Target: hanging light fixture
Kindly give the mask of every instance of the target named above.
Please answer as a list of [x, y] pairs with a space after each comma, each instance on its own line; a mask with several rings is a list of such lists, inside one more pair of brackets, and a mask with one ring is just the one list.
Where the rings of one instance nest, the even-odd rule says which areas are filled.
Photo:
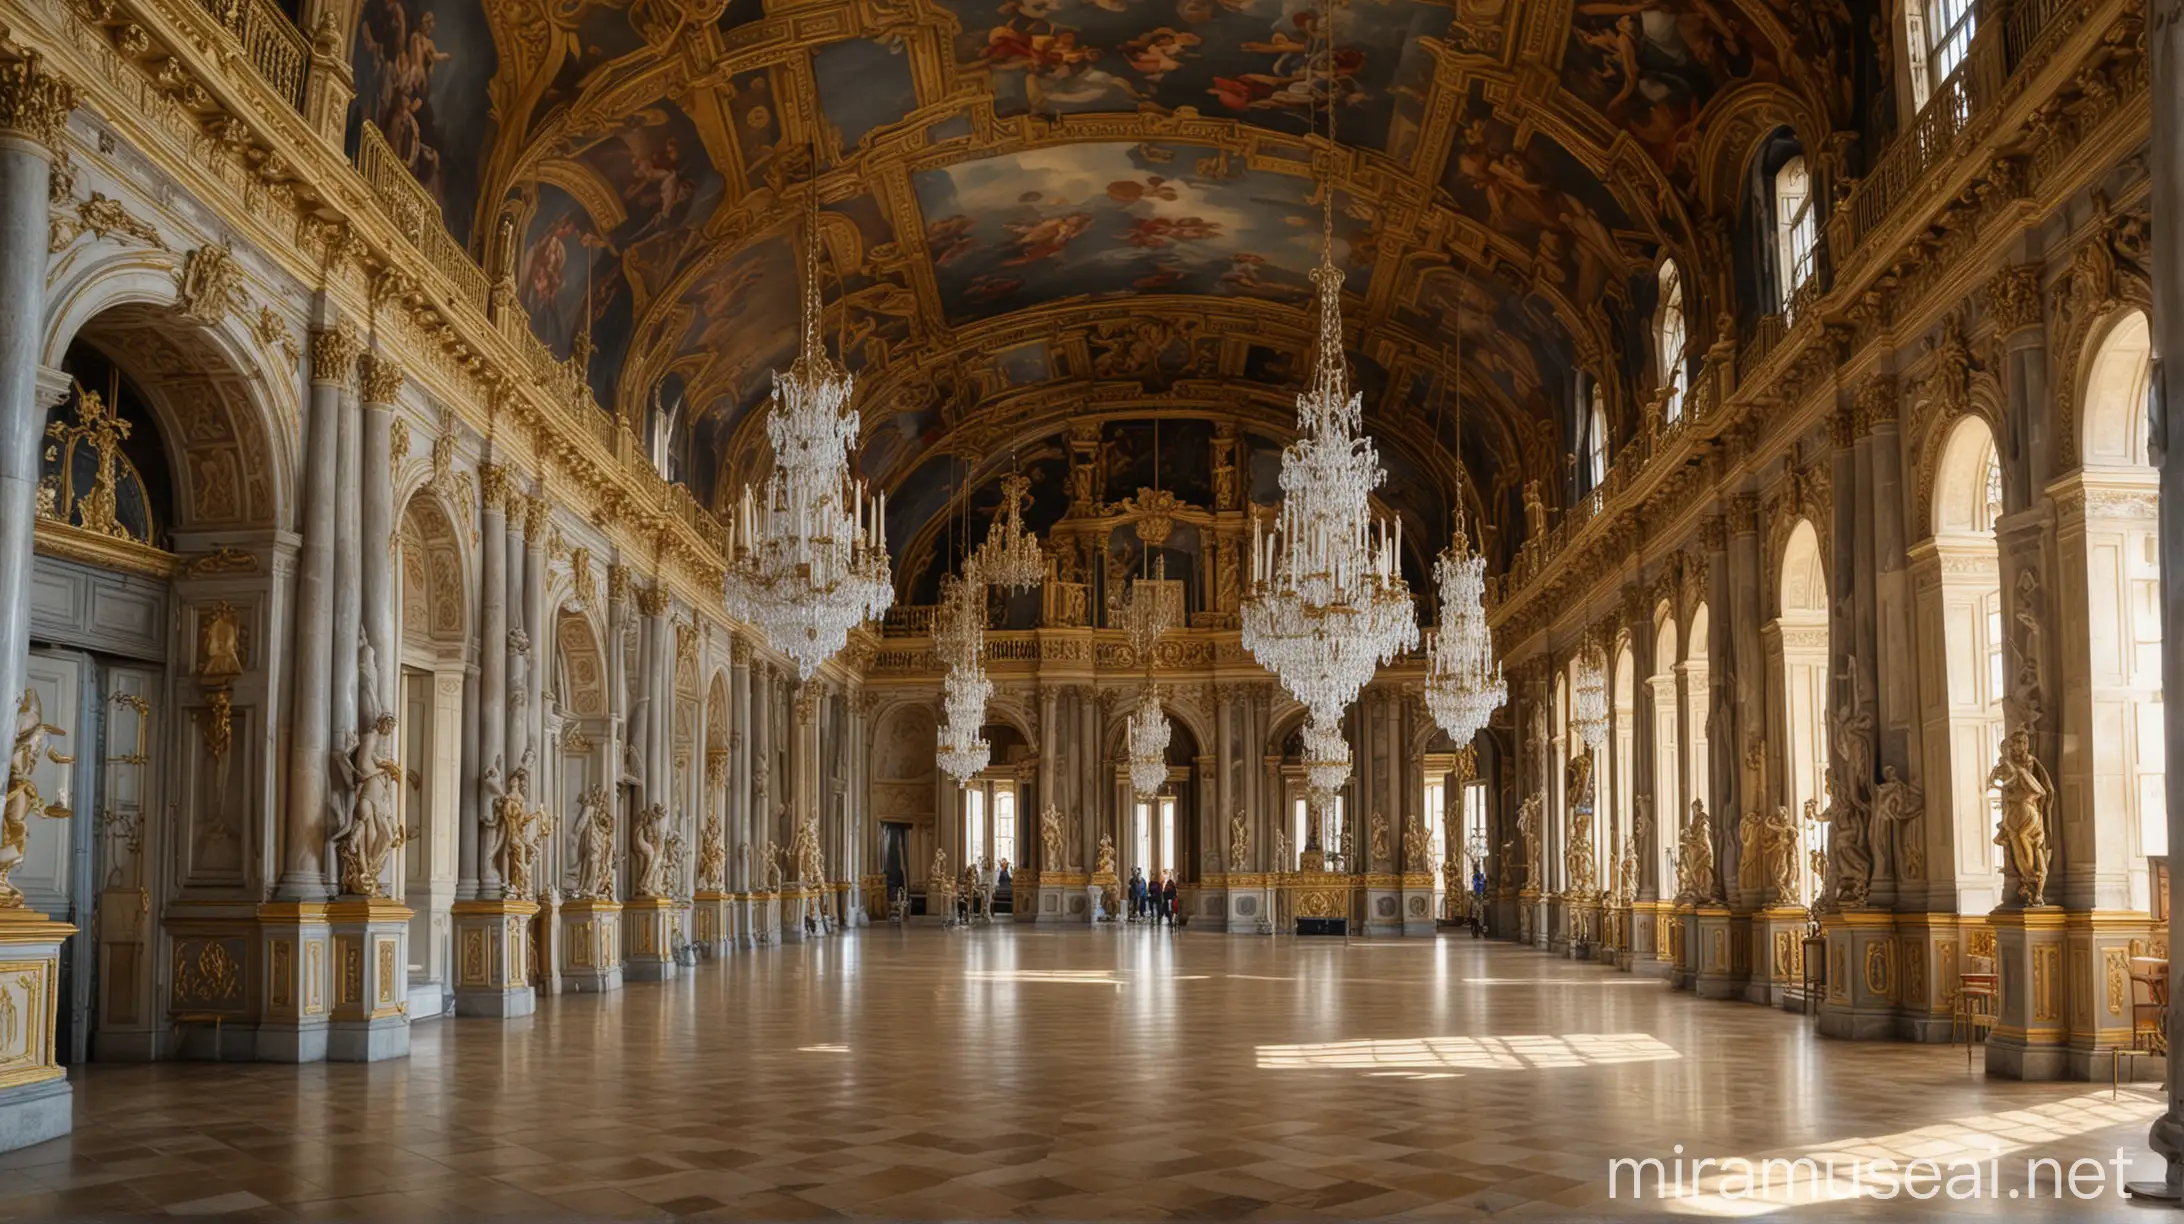
[[[1374, 516], [1368, 498], [1384, 477], [1372, 441], [1361, 434], [1362, 401], [1347, 385], [1340, 304], [1343, 277], [1333, 260], [1332, 210], [1334, 190], [1331, 174], [1322, 184], [1323, 242], [1320, 262], [1310, 275], [1317, 292], [1319, 328], [1312, 384], [1298, 399], [1298, 438], [1283, 451], [1279, 481], [1283, 499], [1273, 528], [1264, 532], [1255, 518], [1249, 594], [1242, 608], [1241, 642], [1324, 727], [1338, 725], [1344, 711], [1379, 668], [1418, 643], [1415, 607], [1400, 574], [1401, 525]], [[1319, 27], [1327, 39], [1328, 161], [1334, 158], [1332, 27], [1324, 4]]]
[[1040, 586], [1044, 577], [1044, 555], [1037, 540], [1023, 525], [1022, 504], [1028, 497], [1030, 479], [1018, 473], [1012, 473], [1002, 479], [1002, 506], [989, 526], [986, 539], [971, 561], [970, 572], [983, 583], [1027, 591]]
[[759, 627], [773, 646], [795, 660], [805, 680], [846, 644], [850, 630], [883, 614], [892, 601], [892, 579], [884, 542], [885, 495], [874, 498], [851, 473], [849, 457], [861, 423], [851, 403], [855, 380], [827, 355], [821, 329], [817, 164], [814, 151], [803, 268], [801, 352], [786, 372], [776, 372], [766, 429], [773, 456], [773, 470], [759, 498], [745, 485], [733, 524], [734, 545], [725, 578], [724, 601], [728, 612]]
[[1609, 720], [1609, 711], [1604, 653], [1589, 632], [1578, 650], [1573, 681], [1570, 720], [1572, 729], [1587, 748], [1596, 752], [1605, 744]]
[[[1464, 523], [1464, 472], [1461, 448], [1461, 402], [1459, 393], [1456, 417], [1457, 488], [1455, 521], [1449, 546], [1437, 559], [1435, 573], [1439, 599], [1439, 625], [1427, 640], [1428, 669], [1424, 698], [1435, 721], [1458, 747], [1469, 744], [1506, 699], [1506, 687], [1485, 615], [1485, 558], [1471, 549]], [[1444, 373], [1443, 396], [1450, 382], [1460, 375], [1461, 309], [1457, 315], [1458, 362], [1453, 371]]]
[[1139, 708], [1129, 716], [1127, 724], [1128, 770], [1134, 790], [1140, 799], [1149, 799], [1165, 784], [1168, 776], [1167, 754], [1172, 732], [1170, 723], [1164, 711], [1158, 686], [1148, 683], [1140, 699]]
[[994, 688], [983, 668], [984, 624], [984, 584], [977, 578], [978, 566], [973, 562], [965, 564], [970, 576], [944, 576], [934, 635], [936, 659], [947, 667], [943, 680], [943, 721], [936, 748], [937, 766], [960, 786], [989, 765], [991, 745], [981, 734], [986, 709]]
[[1308, 790], [1330, 799], [1347, 783], [1351, 765], [1350, 747], [1338, 726], [1324, 726], [1316, 722], [1309, 722], [1302, 733], [1303, 761]]

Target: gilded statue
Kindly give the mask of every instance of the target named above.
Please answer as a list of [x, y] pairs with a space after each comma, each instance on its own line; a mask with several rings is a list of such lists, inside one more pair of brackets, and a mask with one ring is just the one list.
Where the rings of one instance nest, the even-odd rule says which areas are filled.
[[1041, 861], [1040, 867], [1043, 871], [1058, 872], [1066, 867], [1061, 815], [1057, 807], [1050, 803], [1043, 810], [1040, 817]]
[[795, 874], [799, 882], [808, 886], [816, 886], [825, 883], [824, 861], [819, 839], [816, 814], [811, 814], [799, 823], [793, 836], [791, 853], [794, 860]]
[[950, 890], [951, 884], [948, 862], [948, 856], [944, 847], [936, 844], [928, 874], [928, 889], [945, 895]]
[[1522, 858], [1519, 888], [1536, 888], [1539, 882], [1540, 824], [1542, 800], [1537, 794], [1525, 798], [1519, 805], [1517, 819], [1518, 840], [1521, 844]]
[[525, 802], [524, 790], [527, 784], [527, 770], [520, 767], [511, 774], [507, 790], [498, 802], [500, 810], [504, 895], [512, 899], [527, 900], [535, 897], [537, 885], [535, 872], [541, 840], [552, 824], [551, 817], [541, 808], [529, 807]]
[[1232, 815], [1230, 823], [1229, 856], [1229, 867], [1231, 871], [1243, 871], [1248, 869], [1250, 846], [1250, 832], [1246, 813], [1239, 807]]
[[1404, 860], [1403, 869], [1416, 872], [1430, 872], [1431, 868], [1429, 856], [1430, 845], [1427, 833], [1422, 821], [1413, 813], [1405, 828], [1402, 839]]
[[199, 625], [198, 656], [198, 676], [208, 683], [221, 683], [245, 671], [241, 655], [241, 626], [239, 613], [233, 605], [225, 601], [220, 601], [204, 612]]
[[1682, 887], [1679, 901], [1695, 904], [1711, 904], [1721, 900], [1721, 887], [1716, 869], [1710, 818], [1705, 809], [1703, 800], [1693, 799], [1691, 806], [1691, 816], [1680, 837], [1681, 854], [1679, 860]]
[[1993, 842], [2004, 850], [2007, 867], [2018, 877], [2018, 898], [2030, 907], [2046, 906], [2045, 887], [2052, 858], [2053, 832], [2051, 827], [2054, 785], [2043, 764], [2031, 750], [2028, 733], [2020, 727], [2007, 738], [2001, 756], [1989, 777], [1989, 785], [2000, 792], [2001, 819]]
[[404, 843], [395, 788], [404, 775], [399, 763], [385, 755], [395, 750], [394, 733], [397, 722], [391, 713], [381, 713], [357, 734], [351, 734], [352, 748], [341, 760], [344, 786], [355, 793], [348, 824], [334, 835], [345, 894], [376, 898], [385, 894], [381, 878], [391, 853]]
[[26, 688], [19, 702], [10, 757], [4, 809], [0, 809], [0, 910], [23, 908], [25, 895], [10, 882], [9, 876], [24, 860], [30, 816], [65, 818], [71, 813], [57, 804], [44, 804], [32, 776], [41, 756], [52, 758], [46, 747], [48, 735], [61, 730], [43, 722], [42, 703], [34, 688]]
[[1098, 837], [1095, 872], [1113, 877], [1116, 871], [1115, 851], [1112, 839], [1108, 834], [1103, 833]]
[[1786, 805], [1777, 805], [1770, 814], [1758, 820], [1760, 831], [1758, 847], [1762, 864], [1762, 884], [1773, 887], [1778, 904], [1794, 902], [1799, 896], [1798, 883], [1799, 851], [1802, 839], [1798, 824]]
[[[1568, 813], [1567, 845], [1564, 853], [1565, 888], [1579, 897], [1590, 896], [1597, 888], [1597, 863], [1589, 801], [1573, 802]], [[1582, 771], [1574, 771], [1578, 782], [1590, 777], [1589, 763]], [[1579, 761], [1589, 762], [1589, 757], [1579, 757]]]
[[698, 888], [710, 891], [720, 891], [726, 888], [726, 849], [722, 820], [717, 812], [709, 812], [701, 829], [696, 873]]
[[632, 895], [639, 898], [660, 898], [668, 895], [667, 824], [667, 812], [664, 804], [655, 802], [640, 809], [632, 825], [630, 840]]
[[595, 785], [579, 796], [575, 825], [577, 840], [577, 884], [573, 894], [578, 898], [612, 900], [614, 896], [614, 849], [616, 819], [604, 787]]
[[1370, 846], [1371, 862], [1369, 866], [1376, 867], [1388, 863], [1390, 856], [1390, 843], [1389, 822], [1382, 812], [1374, 811], [1370, 821]]

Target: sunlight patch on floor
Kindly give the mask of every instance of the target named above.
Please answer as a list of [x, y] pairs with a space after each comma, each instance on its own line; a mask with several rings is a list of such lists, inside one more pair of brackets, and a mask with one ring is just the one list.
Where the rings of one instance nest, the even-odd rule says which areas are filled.
[[972, 981], [1097, 984], [1121, 987], [1128, 983], [1110, 970], [1027, 970], [969, 970], [965, 976]]
[[1530, 1070], [1678, 1059], [1681, 1053], [1647, 1033], [1481, 1037], [1461, 1036], [1402, 1039], [1380, 1039], [1257, 1047], [1257, 1068], [1264, 1070], [1328, 1069], [1365, 1071], [1377, 1075], [1407, 1075], [1413, 1078], [1445, 1078], [1445, 1072], [1464, 1070]]

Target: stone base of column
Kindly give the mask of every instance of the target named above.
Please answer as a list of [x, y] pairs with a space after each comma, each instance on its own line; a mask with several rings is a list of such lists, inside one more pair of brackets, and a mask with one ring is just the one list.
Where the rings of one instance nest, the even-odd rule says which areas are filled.
[[531, 1015], [536, 1009], [537, 996], [530, 979], [530, 924], [539, 909], [535, 902], [497, 899], [456, 902], [451, 909], [456, 935], [456, 1015], [469, 1017], [514, 1018]]
[[1401, 876], [1391, 873], [1369, 873], [1360, 878], [1363, 901], [1362, 933], [1371, 936], [1401, 936], [1403, 932]]
[[1179, 886], [1177, 902], [1178, 914], [1189, 928], [1203, 931], [1224, 932], [1228, 925], [1228, 898], [1230, 877], [1224, 873], [1213, 873], [1201, 877], [1198, 882]]
[[1224, 876], [1225, 887], [1222, 899], [1224, 914], [1223, 930], [1230, 934], [1243, 935], [1271, 934], [1274, 930], [1271, 885], [1273, 877], [1262, 873], [1238, 872]]
[[1670, 978], [1672, 986], [1679, 990], [1695, 990], [1701, 945], [1696, 907], [1680, 902], [1674, 905], [1670, 930], [1670, 951], [1674, 968]]
[[1897, 914], [1894, 919], [1900, 950], [1900, 983], [1897, 1037], [1914, 1042], [1945, 1043], [1954, 1039], [1952, 1017], [1954, 1003], [1965, 967], [1967, 923], [1975, 929], [1983, 924], [1983, 918], [1964, 919], [1953, 913]]
[[756, 947], [774, 946], [780, 942], [781, 908], [779, 895], [771, 892], [759, 891], [749, 895], [748, 919], [752, 935], [752, 945]]
[[572, 991], [602, 993], [623, 988], [623, 972], [621, 954], [622, 906], [609, 898], [583, 898], [565, 902], [560, 909], [561, 940], [567, 956], [562, 980]]
[[1777, 1007], [1789, 1006], [1790, 994], [1802, 990], [1803, 939], [1809, 924], [1809, 914], [1802, 906], [1778, 905], [1758, 911], [1750, 917], [1752, 968], [1743, 996], [1750, 1002]]
[[[885, 876], [881, 874], [868, 874], [859, 876], [858, 885], [862, 898], [856, 924], [861, 926], [869, 922], [888, 920], [893, 917], [892, 898], [888, 897]], [[1013, 881], [1018, 913], [1025, 912], [1026, 881], [1032, 873], [1016, 872]]]
[[1088, 878], [1084, 874], [1059, 871], [1018, 874], [1015, 885], [1020, 911], [1019, 922], [1027, 918], [1036, 924], [1085, 923], [1091, 911], [1087, 903]]
[[1823, 1035], [1854, 1040], [1884, 1039], [1893, 1035], [1897, 984], [1893, 914], [1883, 910], [1857, 909], [1822, 916], [1827, 949], [1826, 996], [1821, 1008], [1820, 1029]]
[[788, 885], [777, 894], [779, 909], [779, 938], [784, 943], [799, 943], [824, 934], [825, 930], [820, 906], [822, 893], [819, 888], [808, 885]]
[[1694, 991], [1702, 998], [1733, 999], [1742, 997], [1744, 980], [1748, 972], [1748, 944], [1738, 939], [1738, 927], [1746, 921], [1725, 906], [1707, 905], [1695, 908], [1697, 941]]
[[537, 900], [539, 911], [531, 920], [530, 978], [535, 994], [541, 997], [561, 993], [564, 989], [562, 965], [565, 958], [561, 946], [561, 911], [565, 903], [555, 890], [549, 890]]
[[1120, 881], [1114, 872], [1094, 872], [1086, 886], [1086, 900], [1095, 921], [1118, 922], [1123, 919]]
[[675, 978], [678, 968], [673, 956], [672, 933], [674, 929], [676, 904], [671, 897], [643, 897], [630, 899], [623, 907], [624, 943], [627, 953], [623, 969], [624, 977], [634, 981], [661, 981]]
[[1529, 887], [1519, 891], [1516, 898], [1517, 942], [1542, 947], [1545, 937], [1541, 929], [1541, 908], [1538, 891]]
[[1436, 896], [1434, 875], [1429, 872], [1407, 872], [1400, 875], [1401, 899], [1401, 933], [1411, 937], [1424, 936], [1429, 937], [1435, 933]]
[[70, 1134], [73, 1120], [73, 1089], [57, 1059], [56, 1019], [60, 1009], [60, 945], [77, 930], [69, 923], [52, 921], [36, 910], [0, 910], [0, 961], [8, 965], [8, 980], [0, 983], [0, 1003], [16, 1023], [0, 1027], [0, 1095], [0, 1151], [9, 1151]]
[[1659, 901], [1637, 901], [1631, 907], [1631, 936], [1632, 946], [1627, 968], [1641, 976], [1668, 979], [1674, 976], [1674, 963], [1669, 928], [1674, 920], [1673, 907]]
[[256, 1035], [254, 1056], [260, 1061], [298, 1063], [322, 1061], [327, 1057], [329, 976], [332, 957], [327, 902], [272, 902], [258, 906], [259, 952], [264, 982], [263, 1007]]
[[[2066, 915], [2065, 932], [2068, 996], [2065, 1012], [2071, 1030], [2065, 1070], [2069, 1079], [2092, 1080], [2113, 1073], [2114, 1049], [2133, 1045], [2132, 988], [2128, 968], [2134, 942], [2143, 948], [2149, 941], [2148, 917], [2137, 913], [2077, 912]], [[2159, 1058], [2126, 1059], [2124, 1074], [2136, 1078], [2160, 1078], [2154, 1068], [2131, 1068], [2133, 1062], [2159, 1065]]]
[[2023, 1080], [2055, 1080], [2069, 1072], [2069, 1032], [2064, 1005], [2068, 988], [2065, 978], [2066, 915], [2059, 906], [2046, 907], [1997, 910], [1988, 917], [1996, 936], [1996, 958], [2000, 981], [2000, 1015], [1985, 1044], [1986, 1070], [1990, 1076]]
[[713, 890], [699, 890], [694, 894], [692, 912], [693, 940], [705, 955], [713, 957], [724, 956], [735, 947], [735, 912], [731, 894]]
[[408, 937], [413, 911], [400, 902], [384, 899], [346, 898], [327, 906], [334, 974], [333, 1008], [327, 1030], [326, 1058], [333, 1061], [371, 1062], [406, 1057], [410, 1054], [410, 1021], [408, 1013]]

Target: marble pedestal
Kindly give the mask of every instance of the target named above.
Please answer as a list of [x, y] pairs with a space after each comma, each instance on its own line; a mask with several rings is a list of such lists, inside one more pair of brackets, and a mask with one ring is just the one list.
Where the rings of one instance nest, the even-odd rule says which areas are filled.
[[624, 942], [626, 958], [623, 968], [625, 978], [638, 981], [659, 981], [674, 978], [678, 968], [673, 956], [672, 934], [675, 926], [675, 901], [667, 897], [641, 897], [629, 900], [623, 906]]
[[693, 941], [709, 956], [723, 956], [733, 948], [735, 943], [733, 902], [729, 894], [716, 890], [699, 890], [694, 894], [692, 910]]
[[611, 899], [581, 898], [564, 903], [560, 911], [563, 944], [567, 954], [563, 978], [570, 989], [579, 992], [606, 992], [620, 989], [623, 984], [621, 956], [622, 906]]
[[1363, 876], [1363, 928], [1365, 934], [1373, 936], [1399, 936], [1403, 933], [1402, 892], [1400, 876], [1392, 874], [1374, 873]]
[[536, 1010], [536, 994], [530, 980], [530, 924], [538, 910], [536, 903], [522, 900], [496, 899], [457, 902], [451, 909], [455, 924], [457, 967], [456, 1006], [457, 1016], [512, 1018], [531, 1015]]
[[774, 946], [780, 942], [781, 908], [778, 894], [767, 891], [756, 891], [747, 896], [747, 921], [750, 934], [750, 944], [754, 947]]
[[1777, 1007], [1788, 1006], [1791, 993], [1802, 989], [1803, 954], [1802, 941], [1809, 924], [1809, 914], [1803, 907], [1791, 905], [1767, 907], [1751, 916], [1751, 950], [1753, 970], [1746, 982], [1744, 996], [1747, 1001]]
[[1225, 915], [1225, 929], [1229, 934], [1247, 935], [1270, 934], [1274, 931], [1273, 918], [1273, 903], [1270, 886], [1271, 876], [1260, 873], [1238, 872], [1226, 876]]
[[1544, 946], [1544, 936], [1540, 929], [1541, 907], [1536, 889], [1526, 888], [1519, 891], [1517, 898], [1517, 936], [1518, 942], [1535, 946]]
[[13, 1150], [68, 1134], [72, 1130], [73, 1089], [57, 1060], [56, 1027], [60, 1004], [60, 945], [76, 931], [71, 924], [52, 921], [34, 910], [0, 910], [0, 963], [7, 971], [0, 979], [0, 1014], [13, 1020], [0, 1026], [0, 1151]]
[[1741, 997], [1743, 980], [1740, 963], [1745, 960], [1735, 930], [1739, 920], [1725, 905], [1702, 905], [1695, 908], [1693, 913], [1695, 937], [1693, 990], [1702, 998], [1731, 999]]
[[292, 1063], [323, 1061], [327, 1056], [328, 978], [331, 959], [327, 904], [321, 902], [269, 902], [258, 907], [259, 953], [264, 982], [263, 1005], [255, 1043], [255, 1057], [261, 1061]]
[[1988, 917], [1996, 935], [1996, 967], [2000, 977], [2000, 1014], [1986, 1041], [1986, 1072], [1992, 1076], [2024, 1080], [2060, 1079], [2068, 1069], [2068, 1028], [2064, 1005], [2067, 987], [2065, 980], [2066, 913], [2058, 906], [1997, 909]]
[[1882, 1039], [1893, 1034], [1897, 981], [1893, 914], [1882, 910], [1854, 909], [1823, 916], [1822, 921], [1828, 956], [1826, 996], [1821, 1006], [1820, 1029], [1823, 1035], [1856, 1040]]
[[1086, 887], [1086, 898], [1095, 922], [1117, 922], [1123, 918], [1120, 882], [1114, 871], [1093, 873]]
[[1674, 920], [1673, 907], [1659, 901], [1640, 901], [1633, 904], [1631, 914], [1631, 952], [1628, 966], [1634, 974], [1667, 980], [1673, 977], [1675, 968], [1669, 926]]
[[333, 1061], [381, 1061], [410, 1055], [410, 1025], [408, 997], [408, 938], [413, 911], [402, 903], [382, 898], [344, 898], [327, 906], [334, 974], [333, 1006], [326, 1037], [326, 1058]]
[[785, 888], [778, 893], [780, 938], [785, 943], [801, 942], [825, 933], [826, 927], [820, 906], [821, 890], [809, 885], [798, 886], [792, 885]]
[[[1028, 906], [1033, 921], [1038, 924], [1085, 923], [1092, 912], [1088, 892], [1089, 878], [1081, 872], [1045, 871], [1036, 874], [1036, 897]], [[1016, 885], [1019, 898], [1025, 894], [1020, 874]]]

